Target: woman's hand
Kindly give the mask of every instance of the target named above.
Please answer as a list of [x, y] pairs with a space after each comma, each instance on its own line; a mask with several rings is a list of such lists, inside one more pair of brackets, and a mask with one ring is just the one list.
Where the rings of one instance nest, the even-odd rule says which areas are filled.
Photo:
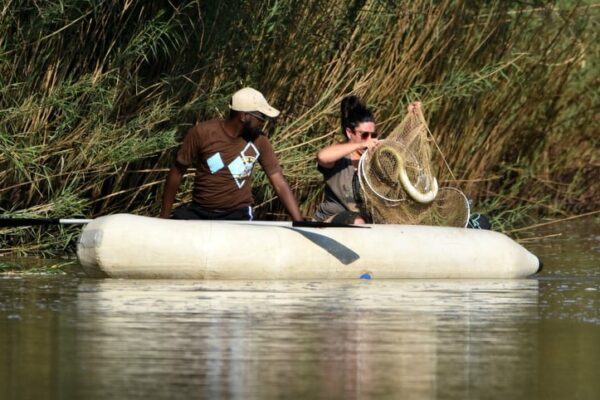
[[364, 146], [365, 149], [369, 150], [375, 148], [379, 143], [379, 139], [373, 138], [369, 138], [369, 139], [365, 141]]
[[379, 144], [379, 139], [374, 138], [370, 138], [360, 143], [360, 147], [357, 151], [359, 155], [361, 155], [366, 151], [373, 149]]
[[414, 112], [420, 111], [421, 107], [421, 102], [417, 101], [418, 102], [413, 102], [408, 105], [407, 109], [409, 113]]

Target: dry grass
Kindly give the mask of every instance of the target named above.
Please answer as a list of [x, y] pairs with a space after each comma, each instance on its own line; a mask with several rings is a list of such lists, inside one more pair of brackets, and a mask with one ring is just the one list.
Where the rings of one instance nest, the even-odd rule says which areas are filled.
[[[296, 1], [259, 2], [225, 0], [218, 2], [189, 1], [176, 8], [170, 1], [138, 2], [67, 0], [48, 3], [9, 2], [0, 7], [0, 208], [5, 215], [94, 216], [118, 212], [158, 215], [162, 180], [180, 136], [194, 121], [225, 114], [230, 94], [244, 84], [260, 88], [284, 113], [270, 131], [286, 174], [307, 215], [311, 215], [321, 196], [321, 180], [313, 159], [318, 148], [339, 139], [339, 101], [345, 94], [358, 93], [375, 109], [380, 132], [389, 132], [400, 122], [408, 101], [420, 100], [440, 152], [434, 156], [440, 180], [462, 188], [484, 211], [491, 211], [508, 226], [523, 224], [532, 211], [556, 216], [597, 209], [600, 190], [598, 150], [600, 99], [599, 39], [600, 3], [563, 0], [534, 8], [510, 1], [477, 2], [460, 0], [398, 2], [374, 0], [352, 2]], [[38, 230], [3, 231], [0, 248], [13, 253], [67, 248], [73, 234], [58, 231], [52, 238]], [[265, 178], [259, 174], [255, 191], [259, 215], [269, 219], [284, 215]], [[186, 180], [179, 201], [189, 199], [190, 180]]]

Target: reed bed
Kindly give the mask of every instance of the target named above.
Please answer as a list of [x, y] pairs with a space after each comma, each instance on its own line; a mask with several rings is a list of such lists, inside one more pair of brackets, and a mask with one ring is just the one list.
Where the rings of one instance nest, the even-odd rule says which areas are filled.
[[[321, 199], [322, 184], [313, 159], [318, 148], [340, 139], [339, 100], [350, 92], [360, 95], [374, 108], [380, 132], [389, 132], [401, 121], [408, 101], [421, 101], [436, 144], [435, 163], [440, 181], [464, 190], [480, 211], [488, 212], [503, 229], [527, 224], [533, 216], [565, 216], [597, 209], [600, 192], [599, 130], [600, 104], [600, 3], [592, 1], [551, 1], [532, 6], [519, 1], [425, 0], [403, 1], [365, 0], [348, 2], [307, 0], [303, 2], [289, 0], [201, 2], [78, 0], [35, 2], [13, 0], [0, 5], [0, 212], [5, 216], [93, 217], [121, 212], [158, 216], [163, 181], [181, 136], [194, 122], [226, 114], [230, 95], [245, 84], [260, 89], [284, 113], [267, 127], [284, 169], [307, 217]], [[0, 238], [0, 253], [59, 253], [71, 249], [77, 228], [2, 230]], [[260, 218], [284, 218], [282, 210], [264, 176], [259, 172], [254, 189]], [[190, 200], [191, 179], [184, 181], [178, 202]]]

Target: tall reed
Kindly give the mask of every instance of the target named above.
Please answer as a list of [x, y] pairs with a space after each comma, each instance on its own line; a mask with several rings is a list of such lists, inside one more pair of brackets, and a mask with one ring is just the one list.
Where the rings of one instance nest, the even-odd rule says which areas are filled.
[[[314, 156], [317, 149], [339, 139], [339, 100], [348, 93], [358, 93], [375, 109], [380, 132], [389, 132], [402, 119], [407, 102], [420, 99], [439, 151], [435, 160], [440, 180], [461, 188], [482, 208], [499, 216], [518, 209], [508, 220], [518, 225], [526, 211], [554, 215], [597, 209], [600, 190], [598, 153], [600, 4], [589, 1], [551, 1], [535, 7], [517, 1], [419, 0], [408, 2], [365, 0], [346, 2], [308, 0], [188, 2], [155, 1], [71, 0], [37, 3], [14, 0], [0, 6], [0, 208], [3, 215], [92, 216], [121, 212], [158, 215], [162, 182], [182, 134], [196, 121], [225, 114], [231, 93], [246, 84], [258, 88], [284, 113], [269, 129], [286, 175], [309, 216], [321, 197], [321, 178], [315, 169]], [[61, 252], [73, 243], [74, 229], [50, 231], [22, 229], [2, 231], [0, 252]], [[280, 218], [283, 212], [264, 176], [259, 173], [255, 188], [258, 215], [265, 218]], [[189, 200], [191, 182], [188, 178], [180, 192], [180, 203]]]

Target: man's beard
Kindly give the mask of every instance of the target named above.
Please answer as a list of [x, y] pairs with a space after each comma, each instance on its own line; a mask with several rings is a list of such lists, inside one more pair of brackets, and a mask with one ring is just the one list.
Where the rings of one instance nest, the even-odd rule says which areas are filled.
[[253, 128], [250, 124], [250, 122], [246, 121], [242, 126], [241, 136], [245, 139], [249, 141], [253, 141], [257, 139], [261, 134], [262, 132], [261, 130], [257, 128]]

